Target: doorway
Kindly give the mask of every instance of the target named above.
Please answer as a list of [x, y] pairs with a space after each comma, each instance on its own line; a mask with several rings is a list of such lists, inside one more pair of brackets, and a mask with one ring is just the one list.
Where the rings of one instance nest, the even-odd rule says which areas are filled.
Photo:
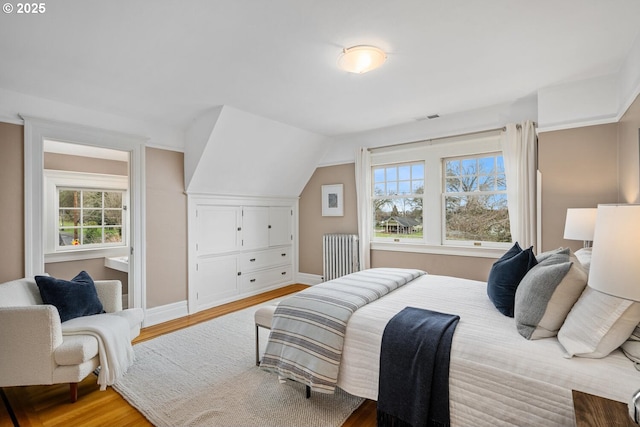
[[130, 152], [45, 139], [43, 143], [44, 159], [44, 222], [45, 272], [55, 277], [70, 279], [82, 270], [87, 271], [94, 280], [118, 279], [123, 284], [123, 307], [128, 307], [128, 287], [129, 223], [129, 188]]
[[[23, 116], [25, 128], [25, 276], [32, 276], [46, 271], [53, 275], [62, 272], [65, 277], [83, 265], [90, 265], [92, 269], [108, 274], [110, 268], [113, 276], [120, 275], [127, 283], [127, 299], [124, 306], [145, 308], [145, 283], [144, 268], [145, 258], [144, 237], [145, 233], [144, 216], [144, 146], [147, 138], [78, 125]], [[87, 208], [95, 207], [97, 192], [104, 203], [100, 209], [103, 220], [83, 223], [80, 219], [81, 202], [74, 208], [73, 202], [63, 201], [60, 208], [61, 191], [70, 191], [80, 198], [87, 197], [91, 198]], [[127, 181], [123, 192], [122, 184], [109, 183], [108, 179], [92, 185], [77, 186], [68, 176], [82, 174], [119, 176]], [[95, 170], [95, 159], [99, 159], [103, 172], [114, 171], [111, 167], [122, 168], [120, 173], [97, 173], [87, 172], [87, 168]], [[113, 201], [118, 190], [122, 198], [120, 209], [121, 221], [114, 220], [117, 216]], [[120, 259], [120, 263], [109, 268], [105, 265], [108, 258]], [[123, 269], [122, 258], [126, 258], [126, 272], [112, 268], [119, 265]], [[53, 178], [47, 176], [45, 169], [49, 171], [58, 169]], [[87, 218], [96, 214], [97, 208], [88, 210]], [[69, 248], [66, 242], [76, 243], [80, 248]], [[47, 194], [54, 194], [54, 201], [47, 202]], [[59, 184], [54, 192], [50, 191], [53, 182]], [[110, 216], [109, 220], [104, 220], [105, 209]], [[120, 235], [124, 241], [117, 242]], [[105, 195], [110, 201], [104, 202]]]

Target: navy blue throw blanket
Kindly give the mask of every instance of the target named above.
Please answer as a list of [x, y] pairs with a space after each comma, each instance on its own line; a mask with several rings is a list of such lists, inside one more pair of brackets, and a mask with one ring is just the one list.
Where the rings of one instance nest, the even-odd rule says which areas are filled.
[[406, 307], [389, 321], [384, 331], [382, 339], [380, 361], [379, 389], [377, 407], [377, 417], [378, 427], [448, 427], [450, 423], [449, 402], [449, 368], [451, 341], [460, 316], [410, 307]]

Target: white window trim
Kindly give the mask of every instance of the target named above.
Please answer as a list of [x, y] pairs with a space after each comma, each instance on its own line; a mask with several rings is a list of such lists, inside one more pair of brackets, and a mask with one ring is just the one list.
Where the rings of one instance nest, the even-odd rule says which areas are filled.
[[24, 149], [25, 237], [25, 277], [30, 277], [44, 272], [45, 261], [43, 236], [44, 226], [44, 140], [47, 139], [126, 151], [130, 152], [130, 230], [129, 281], [128, 306], [146, 308], [146, 281], [145, 272], [146, 268], [145, 227], [145, 159], [144, 152], [147, 138], [85, 126], [26, 116], [22, 116], [24, 123]]
[[502, 152], [499, 132], [491, 132], [480, 135], [473, 135], [436, 141], [424, 141], [395, 147], [394, 146], [371, 150], [371, 166], [367, 173], [372, 174], [372, 168], [395, 163], [407, 163], [421, 161], [425, 161], [425, 181], [423, 211], [423, 225], [424, 233], [423, 240], [409, 242], [405, 239], [400, 242], [392, 242], [388, 239], [376, 238], [372, 233], [371, 249], [378, 250], [410, 252], [495, 258], [502, 255], [507, 244], [497, 246], [491, 245], [484, 245], [479, 247], [450, 244], [444, 244], [444, 228], [442, 218], [443, 213], [442, 202], [442, 174], [443, 164], [442, 159], [453, 157], [472, 156], [490, 153]]
[[101, 174], [53, 170], [44, 170], [44, 177], [45, 205], [44, 209], [45, 231], [45, 262], [56, 262], [105, 257], [124, 256], [128, 255], [129, 237], [129, 215], [124, 215], [124, 221], [123, 226], [125, 231], [122, 244], [109, 247], [62, 249], [56, 245], [57, 237], [56, 233], [57, 203], [57, 187], [110, 189], [124, 191], [123, 205], [128, 207], [129, 203], [128, 180], [127, 176]]
[[372, 242], [370, 246], [372, 250], [388, 251], [393, 252], [408, 252], [430, 254], [463, 256], [487, 258], [499, 258], [505, 253], [504, 248], [486, 247], [488, 246], [478, 247], [464, 246], [442, 245], [430, 245], [413, 243], [381, 242]]

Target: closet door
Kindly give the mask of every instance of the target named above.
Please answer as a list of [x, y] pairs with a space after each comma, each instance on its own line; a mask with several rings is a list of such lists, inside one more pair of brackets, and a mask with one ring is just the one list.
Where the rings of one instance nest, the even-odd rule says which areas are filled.
[[269, 245], [269, 208], [261, 206], [243, 206], [242, 221], [242, 250], [249, 250], [267, 248]]
[[204, 257], [199, 260], [196, 267], [196, 281], [197, 285], [196, 298], [199, 309], [205, 309], [219, 304], [219, 301], [227, 300], [237, 296], [238, 292], [238, 259], [236, 255], [220, 256]]
[[273, 246], [288, 245], [292, 244], [292, 234], [293, 212], [291, 207], [285, 206], [273, 206], [269, 208], [269, 246]]
[[196, 213], [196, 239], [197, 237], [196, 248], [198, 257], [213, 254], [235, 251], [241, 249], [240, 231], [241, 229], [241, 211], [239, 207], [232, 206], [198, 205]]

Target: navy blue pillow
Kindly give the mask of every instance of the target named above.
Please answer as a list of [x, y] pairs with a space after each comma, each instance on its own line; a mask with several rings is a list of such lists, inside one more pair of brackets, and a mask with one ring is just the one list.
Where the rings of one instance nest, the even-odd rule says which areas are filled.
[[487, 293], [489, 298], [498, 310], [503, 314], [510, 317], [514, 317], [515, 296], [517, 288], [520, 282], [529, 270], [537, 264], [536, 258], [533, 252], [533, 246], [523, 251], [520, 247], [517, 242], [501, 258], [494, 263], [490, 271], [487, 283]]
[[58, 310], [62, 322], [78, 317], [98, 314], [104, 312], [103, 306], [98, 297], [94, 282], [86, 271], [81, 271], [78, 275], [69, 281], [58, 279], [48, 276], [35, 276], [35, 280], [39, 289], [42, 299], [44, 303], [54, 305]]

